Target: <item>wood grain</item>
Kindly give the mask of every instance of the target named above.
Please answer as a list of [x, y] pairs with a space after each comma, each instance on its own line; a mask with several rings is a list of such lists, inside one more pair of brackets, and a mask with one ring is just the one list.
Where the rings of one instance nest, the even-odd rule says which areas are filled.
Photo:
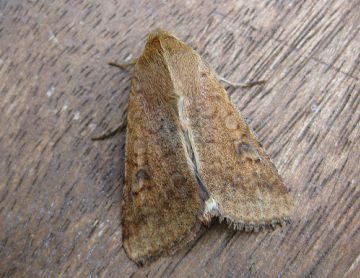
[[[234, 1], [133, 1], [36, 1], [2, 0], [0, 7], [0, 276], [5, 277], [162, 277], [357, 277], [360, 271], [360, 195], [359, 178], [360, 134], [359, 129], [360, 107], [360, 1]], [[142, 51], [147, 33], [157, 27], [164, 27], [198, 50], [220, 76], [236, 81], [268, 79], [267, 85], [244, 90], [229, 88], [229, 93], [267, 150], [294, 195], [295, 213], [293, 223], [283, 229], [255, 234], [236, 232], [219, 223], [204, 231], [195, 243], [173, 256], [160, 259], [147, 267], [139, 268], [127, 258], [122, 247], [120, 222], [124, 153], [124, 132], [106, 141], [92, 142], [90, 137], [117, 125], [126, 113], [130, 82], [129, 73], [108, 67], [107, 61], [130, 61]]]

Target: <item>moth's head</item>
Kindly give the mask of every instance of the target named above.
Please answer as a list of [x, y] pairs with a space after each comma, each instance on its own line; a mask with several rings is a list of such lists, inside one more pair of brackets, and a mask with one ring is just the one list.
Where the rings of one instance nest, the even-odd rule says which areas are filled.
[[180, 40], [167, 31], [159, 28], [155, 30], [149, 34], [145, 48], [145, 50], [172, 51], [179, 49], [190, 48]]
[[171, 33], [164, 29], [158, 28], [156, 29], [150, 33], [149, 32], [148, 38], [148, 42], [149, 42], [155, 39], [164, 38], [168, 37], [166, 38], [172, 37], [170, 38], [175, 38]]

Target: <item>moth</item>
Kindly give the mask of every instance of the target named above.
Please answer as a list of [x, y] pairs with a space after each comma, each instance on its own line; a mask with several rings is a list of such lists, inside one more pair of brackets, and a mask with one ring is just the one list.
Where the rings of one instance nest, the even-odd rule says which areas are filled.
[[194, 239], [203, 225], [208, 225], [214, 217], [226, 221], [236, 229], [248, 231], [258, 231], [267, 227], [289, 223], [293, 208], [293, 201], [277, 170], [260, 144], [217, 79], [215, 74], [193, 49], [164, 30], [157, 30], [149, 35], [144, 51], [134, 63], [131, 89], [128, 106], [124, 189], [123, 194], [122, 219], [123, 245], [129, 257], [139, 264], [144, 264], [164, 254], [172, 254]]

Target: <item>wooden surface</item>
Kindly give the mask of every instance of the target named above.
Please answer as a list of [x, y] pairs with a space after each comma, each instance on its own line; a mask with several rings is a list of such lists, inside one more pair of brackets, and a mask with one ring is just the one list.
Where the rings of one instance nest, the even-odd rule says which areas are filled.
[[[133, 1], [71, 1], [1, 0], [0, 8], [0, 275], [4, 277], [161, 277], [360, 277], [360, 195], [359, 180], [360, 134], [359, 129], [360, 107], [360, 1], [235, 1]], [[89, 138], [119, 124], [126, 110], [130, 83], [129, 73], [107, 66], [108, 61], [130, 61], [142, 51], [147, 33], [156, 27], [164, 27], [198, 50], [219, 75], [234, 81], [268, 79], [267, 85], [245, 90], [230, 88], [228, 92], [264, 145], [294, 196], [296, 208], [293, 223], [282, 229], [254, 234], [232, 231], [224, 224], [214, 223], [210, 229], [204, 231], [196, 242], [173, 256], [160, 259], [147, 267], [139, 268], [127, 258], [122, 247], [120, 224], [125, 131], [105, 141], [93, 142]]]

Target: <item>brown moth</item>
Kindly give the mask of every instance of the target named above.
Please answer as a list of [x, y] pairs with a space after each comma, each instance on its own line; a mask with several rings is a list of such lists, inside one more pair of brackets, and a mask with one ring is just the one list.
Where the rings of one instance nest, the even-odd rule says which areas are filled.
[[231, 224], [234, 228], [252, 231], [288, 222], [292, 213], [293, 201], [278, 172], [215, 76], [197, 52], [167, 32], [160, 30], [150, 34], [144, 51], [134, 64], [131, 90], [129, 100], [127, 126], [125, 173], [122, 215], [123, 245], [129, 257], [139, 264], [145, 263], [163, 254], [171, 254], [195, 238], [201, 226], [209, 223], [214, 216]]

